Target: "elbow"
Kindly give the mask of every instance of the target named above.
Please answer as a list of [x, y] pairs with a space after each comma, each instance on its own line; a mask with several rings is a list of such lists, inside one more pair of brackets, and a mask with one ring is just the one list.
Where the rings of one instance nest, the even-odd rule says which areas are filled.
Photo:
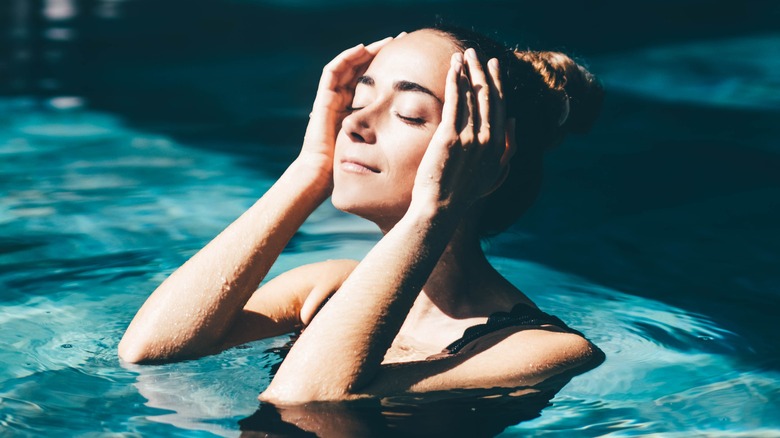
[[132, 364], [141, 364], [150, 360], [148, 352], [137, 343], [133, 343], [124, 338], [120, 342], [118, 348], [118, 357], [124, 362]]
[[213, 352], [193, 351], [185, 349], [180, 346], [172, 346], [155, 344], [147, 340], [140, 341], [124, 338], [120, 342], [118, 348], [118, 356], [123, 362], [131, 364], [156, 364], [173, 362], [182, 360], [193, 359], [209, 354], [213, 354]]
[[308, 403], [323, 402], [342, 402], [354, 400], [362, 397], [356, 394], [342, 393], [323, 394], [321, 393], [307, 393], [281, 394], [271, 391], [266, 390], [257, 397], [261, 403], [266, 403], [278, 406], [297, 406], [304, 405]]
[[316, 385], [301, 385], [293, 383], [287, 384], [280, 384], [274, 379], [266, 390], [257, 397], [260, 402], [268, 403], [279, 406], [292, 406], [301, 405], [312, 402], [336, 402], [353, 400], [361, 397], [361, 396], [342, 389], [331, 387], [327, 387], [321, 388]]
[[123, 362], [131, 364], [140, 364], [152, 360], [152, 352], [153, 348], [151, 340], [147, 333], [143, 330], [139, 331], [134, 325], [135, 321], [133, 321], [122, 336], [117, 349], [118, 356]]
[[143, 364], [155, 362], [163, 362], [170, 359], [164, 352], [157, 348], [155, 348], [147, 342], [142, 342], [131, 340], [125, 337], [120, 342], [118, 348], [118, 356], [123, 362], [133, 364]]

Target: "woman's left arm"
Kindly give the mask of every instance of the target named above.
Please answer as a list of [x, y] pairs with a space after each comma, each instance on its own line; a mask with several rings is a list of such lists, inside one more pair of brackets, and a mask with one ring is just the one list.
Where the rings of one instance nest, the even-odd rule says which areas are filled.
[[[496, 178], [484, 184], [485, 161], [494, 161], [494, 175], [503, 152], [504, 142], [490, 142], [490, 114], [489, 105], [504, 112], [498, 69], [494, 59], [488, 64], [490, 73], [487, 79], [476, 56], [467, 58], [470, 74], [464, 73], [463, 54], [455, 53], [447, 77], [442, 121], [433, 137], [420, 166], [409, 209], [405, 215], [366, 256], [302, 334], [285, 359], [267, 390], [260, 395], [261, 400], [284, 404], [300, 403], [315, 400], [335, 400], [347, 398], [357, 393], [374, 379], [386, 352], [399, 330], [409, 310], [452, 236], [466, 210]], [[473, 90], [491, 94], [487, 96], [476, 96]]]
[[335, 400], [344, 399], [371, 381], [413, 303], [447, 243], [452, 226], [444, 221], [438, 223], [431, 215], [416, 212], [407, 215], [389, 232], [377, 244], [361, 262], [304, 331], [285, 359], [267, 390], [261, 396], [261, 400], [284, 404], [292, 404], [318, 400]]

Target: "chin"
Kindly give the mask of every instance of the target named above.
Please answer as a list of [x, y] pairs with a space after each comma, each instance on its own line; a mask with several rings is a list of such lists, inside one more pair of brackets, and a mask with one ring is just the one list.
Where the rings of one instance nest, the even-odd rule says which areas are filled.
[[339, 210], [347, 213], [354, 214], [354, 202], [350, 202], [349, 198], [339, 194], [334, 190], [331, 196], [331, 202], [334, 207]]
[[334, 190], [334, 191], [331, 197], [331, 202], [335, 208], [346, 213], [353, 214], [370, 220], [378, 214], [378, 205], [376, 205], [375, 199], [360, 199], [364, 197], [354, 196], [356, 194], [345, 194]]
[[392, 227], [405, 213], [409, 205], [409, 200], [404, 201], [387, 199], [378, 199], [375, 192], [369, 195], [357, 192], [347, 193], [335, 189], [331, 197], [331, 201], [334, 207], [341, 211], [358, 216], [373, 222], [383, 229]]

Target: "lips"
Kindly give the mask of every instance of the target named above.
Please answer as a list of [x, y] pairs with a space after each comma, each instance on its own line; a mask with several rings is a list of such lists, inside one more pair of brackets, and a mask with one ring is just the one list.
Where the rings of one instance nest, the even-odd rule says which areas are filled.
[[350, 173], [363, 174], [380, 173], [379, 169], [358, 159], [352, 158], [345, 158], [340, 161], [340, 166], [343, 171]]

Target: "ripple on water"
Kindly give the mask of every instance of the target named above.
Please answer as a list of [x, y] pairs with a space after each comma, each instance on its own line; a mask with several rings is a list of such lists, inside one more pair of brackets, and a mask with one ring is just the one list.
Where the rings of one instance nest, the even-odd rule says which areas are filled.
[[582, 330], [606, 355], [606, 361], [599, 367], [572, 380], [552, 401], [552, 406], [544, 410], [541, 417], [509, 429], [507, 433], [543, 435], [563, 431], [580, 430], [585, 436], [620, 433], [635, 434], [681, 431], [692, 433], [754, 428], [759, 421], [762, 427], [780, 429], [780, 419], [776, 419], [780, 389], [780, 377], [776, 372], [742, 368], [732, 353], [749, 349], [748, 341], [725, 329], [706, 317], [655, 301], [624, 294], [530, 263], [505, 259], [494, 259], [499, 270], [506, 273], [515, 284], [529, 285], [523, 289], [542, 309], [560, 317], [574, 328]]
[[594, 70], [610, 89], [626, 91], [654, 99], [689, 102], [714, 106], [780, 110], [780, 80], [777, 72], [780, 67], [780, 33], [760, 36], [753, 36], [695, 42], [643, 49], [593, 60]]
[[[650, 300], [625, 295], [531, 263], [505, 259], [494, 259], [499, 270], [509, 274], [544, 310], [557, 315], [589, 336], [608, 355], [605, 364], [571, 381], [553, 400], [540, 418], [508, 428], [506, 434], [569, 434], [596, 435], [620, 433], [637, 434], [685, 430], [695, 433], [733, 428], [778, 427], [772, 414], [776, 412], [779, 388], [776, 374], [739, 370], [728, 357], [703, 345], [699, 337], [705, 335], [724, 344], [745, 342], [704, 317]], [[198, 430], [221, 434], [235, 433], [236, 419], [254, 412], [256, 395], [268, 384], [268, 371], [276, 359], [265, 352], [268, 347], [285, 342], [284, 338], [259, 342], [199, 360], [159, 366], [119, 366], [115, 349], [125, 325], [116, 320], [132, 313], [127, 303], [139, 300], [126, 292], [94, 300], [69, 294], [56, 303], [47, 297], [34, 297], [11, 313], [3, 314], [2, 326], [25, 334], [10, 346], [2, 346], [3, 363], [23, 364], [29, 360], [33, 365], [19, 369], [4, 369], [0, 397], [28, 402], [27, 406], [12, 405], [11, 423], [43, 428], [44, 423], [63, 429], [70, 427], [92, 428], [100, 415], [83, 412], [83, 404], [115, 421], [128, 422], [118, 412], [130, 412], [134, 417], [133, 427], [155, 429], [149, 422], [182, 430]], [[282, 265], [296, 263], [292, 256], [281, 259]]]
[[[142, 302], [163, 278], [241, 212], [272, 182], [242, 169], [225, 156], [202, 153], [165, 139], [117, 128], [120, 135], [107, 137], [85, 128], [61, 144], [49, 140], [50, 131], [0, 131], [0, 171], [0, 223], [7, 232], [0, 242], [0, 280], [4, 310], [0, 315], [0, 425], [23, 434], [52, 435], [123, 432], [149, 436], [186, 435], [194, 430], [235, 436], [238, 419], [255, 411], [257, 394], [268, 384], [270, 367], [278, 360], [265, 349], [285, 343], [285, 337], [257, 342], [210, 357], [162, 366], [132, 366], [120, 364], [115, 350], [124, 329]], [[733, 357], [750, 350], [750, 341], [721, 328], [715, 320], [655, 301], [632, 296], [536, 264], [493, 257], [498, 269], [546, 310], [580, 330], [606, 353], [605, 364], [572, 380], [535, 419], [507, 429], [507, 435], [637, 435], [675, 431], [690, 435], [751, 430], [778, 434], [780, 379], [773, 370], [747, 369]], [[361, 257], [377, 238], [374, 228], [344, 217], [327, 207], [317, 211], [280, 258], [271, 275], [304, 263], [327, 259]], [[144, 162], [155, 168], [153, 172], [142, 172]], [[29, 169], [40, 169], [38, 177], [31, 179]], [[53, 152], [70, 146], [69, 154]], [[105, 187], [96, 187], [108, 173]], [[98, 116], [94, 124], [107, 123]]]

